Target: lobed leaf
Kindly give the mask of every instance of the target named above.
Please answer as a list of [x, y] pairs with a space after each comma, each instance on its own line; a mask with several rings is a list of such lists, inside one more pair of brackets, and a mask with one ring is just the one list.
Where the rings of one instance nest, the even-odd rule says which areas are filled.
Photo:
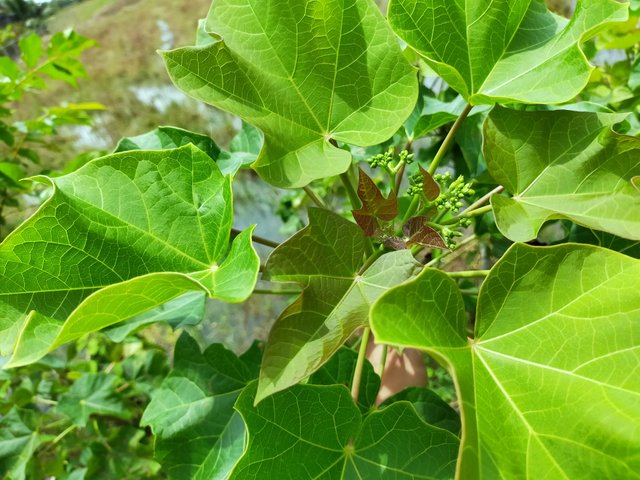
[[397, 42], [376, 5], [368, 0], [268, 0], [257, 2], [250, 0], [215, 0], [203, 28], [214, 39], [195, 46], [162, 53], [167, 69], [176, 86], [195, 98], [235, 114], [265, 133], [264, 145], [254, 167], [266, 181], [280, 187], [301, 187], [313, 180], [345, 172], [351, 162], [349, 153], [332, 145], [330, 139], [362, 146], [378, 144], [394, 134], [414, 107], [418, 88], [414, 70], [404, 57]]
[[[343, 385], [347, 388], [351, 386], [357, 361], [358, 353], [348, 347], [343, 347], [336, 352], [324, 365], [310, 376], [308, 383], [318, 385]], [[381, 381], [380, 377], [376, 374], [373, 367], [369, 361], [365, 359], [362, 371], [361, 386], [357, 403], [359, 408], [363, 413], [368, 411], [374, 406], [380, 387]]]
[[624, 119], [625, 114], [612, 114], [564, 111], [540, 112], [522, 112], [496, 107], [489, 116], [484, 127], [484, 153], [490, 173], [513, 197], [493, 196], [491, 203], [494, 209], [497, 226], [504, 235], [514, 241], [528, 241], [534, 239], [545, 221], [557, 218], [565, 218], [584, 226], [634, 240], [640, 240], [640, 194], [631, 184], [632, 177], [640, 172], [640, 139], [615, 133], [610, 127]]
[[29, 220], [7, 237], [0, 247], [0, 326], [3, 336], [0, 346], [3, 355], [14, 353], [8, 366], [16, 366], [35, 361], [60, 344], [143, 313], [190, 291], [203, 291], [212, 297], [237, 302], [249, 296], [257, 278], [259, 260], [252, 246], [250, 229], [235, 237], [229, 253], [229, 237], [233, 218], [230, 182], [207, 154], [192, 145], [173, 150], [149, 152], [141, 151], [123, 152], [95, 160], [71, 174], [53, 179], [41, 178], [54, 187], [54, 194]]
[[266, 271], [272, 280], [301, 282], [305, 288], [303, 292], [282, 314], [272, 328], [265, 349], [256, 398], [257, 402], [274, 393], [302, 381], [326, 363], [354, 332], [366, 325], [370, 306], [386, 289], [415, 275], [420, 267], [407, 250], [387, 254], [378, 259], [364, 272], [360, 272], [364, 255], [364, 235], [357, 225], [325, 210], [311, 209], [309, 213], [309, 225], [273, 251], [267, 262]]
[[580, 47], [581, 43], [592, 36], [607, 22], [627, 20], [628, 4], [612, 0], [578, 0], [573, 17], [570, 21], [551, 13], [540, 0], [480, 0], [471, 2], [458, 0], [391, 0], [389, 7], [389, 21], [394, 31], [408, 44], [424, 57], [429, 66], [472, 105], [515, 102], [532, 103], [559, 103], [572, 100], [587, 84], [592, 69]]
[[638, 379], [640, 360], [640, 261], [599, 247], [571, 245], [542, 248], [515, 244], [494, 267], [481, 288], [473, 339], [467, 339], [467, 321], [462, 296], [456, 285], [446, 274], [434, 269], [425, 269], [419, 278], [386, 292], [373, 307], [371, 325], [378, 340], [390, 344], [415, 347], [430, 352], [450, 368], [456, 379], [463, 420], [463, 434], [457, 478], [640, 478], [640, 383]]
[[246, 424], [249, 433], [247, 449], [231, 474], [230, 479], [296, 480], [369, 478], [374, 479], [447, 479], [453, 476], [459, 439], [449, 431], [429, 425], [422, 420], [408, 402], [400, 402], [369, 414], [363, 417], [349, 396], [349, 392], [344, 386], [297, 386], [272, 396], [254, 408], [255, 382], [243, 391], [236, 405]]
[[26, 480], [27, 465], [42, 442], [42, 436], [34, 426], [34, 412], [13, 407], [9, 412], [0, 419], [0, 472], [9, 479], [14, 480]]
[[95, 414], [102, 415], [107, 415], [125, 420], [131, 420], [131, 413], [125, 406], [122, 400], [116, 393], [116, 385], [119, 379], [117, 375], [102, 373], [85, 373], [60, 397], [56, 410], [70, 418], [74, 424], [82, 427], [86, 426], [91, 415]]
[[393, 190], [386, 199], [375, 183], [363, 170], [359, 169], [359, 177], [357, 193], [362, 203], [361, 208], [352, 210], [353, 217], [367, 236], [374, 236], [379, 227], [378, 220], [385, 222], [393, 221], [399, 212], [397, 196]]
[[256, 374], [250, 363], [239, 358], [219, 344], [210, 345], [203, 353], [193, 338], [184, 332], [175, 346], [175, 364], [169, 375], [155, 392], [141, 419], [141, 424], [150, 426], [155, 436], [155, 456], [171, 479], [200, 480], [228, 478], [229, 473], [243, 452], [246, 432], [244, 424], [239, 414], [233, 410], [233, 406], [241, 390]]

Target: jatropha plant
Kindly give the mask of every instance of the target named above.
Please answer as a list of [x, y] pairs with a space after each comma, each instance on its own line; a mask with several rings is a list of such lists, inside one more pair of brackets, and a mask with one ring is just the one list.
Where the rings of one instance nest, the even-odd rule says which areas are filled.
[[[630, 114], [587, 102], [583, 92], [594, 70], [581, 46], [611, 24], [628, 20], [629, 5], [615, 0], [579, 0], [570, 21], [549, 11], [541, 0], [492, 1], [391, 0], [386, 19], [372, 0], [215, 0], [206, 19], [200, 22], [196, 46], [161, 52], [172, 80], [186, 94], [238, 116], [247, 124], [228, 152], [205, 136], [167, 126], [120, 142], [115, 153], [92, 161], [65, 177], [32, 179], [51, 186], [52, 196], [0, 246], [0, 348], [8, 369], [35, 362], [62, 344], [123, 321], [135, 324], [166, 304], [188, 315], [207, 297], [235, 303], [266, 292], [291, 295], [291, 302], [274, 323], [267, 341], [239, 357], [217, 343], [203, 350], [185, 333], [176, 344], [173, 370], [153, 396], [141, 420], [155, 435], [155, 455], [168, 477], [183, 479], [627, 479], [640, 478], [640, 144]], [[280, 245], [234, 227], [232, 186], [238, 170], [249, 167], [276, 188], [303, 189], [316, 207], [308, 209], [308, 225]], [[417, 348], [449, 370], [456, 387], [455, 409], [427, 388], [412, 387], [376, 405], [381, 379], [365, 356], [371, 342], [395, 349]], [[317, 180], [334, 178], [350, 207], [329, 209], [342, 203], [318, 195]], [[262, 268], [253, 242], [274, 248]], [[560, 229], [552, 241], [541, 242], [542, 233]], [[476, 253], [471, 269], [458, 268]]]

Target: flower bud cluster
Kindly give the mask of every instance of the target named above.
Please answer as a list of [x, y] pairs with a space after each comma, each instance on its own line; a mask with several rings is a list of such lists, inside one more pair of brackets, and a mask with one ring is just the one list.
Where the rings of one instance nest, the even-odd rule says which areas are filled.
[[380, 167], [393, 174], [397, 173], [400, 167], [405, 164], [412, 164], [414, 154], [410, 153], [406, 150], [402, 150], [398, 155], [396, 161], [395, 156], [395, 149], [392, 145], [385, 153], [378, 154], [366, 160], [370, 164], [372, 168]]
[[463, 200], [476, 194], [472, 187], [471, 183], [465, 183], [463, 175], [457, 178], [447, 186], [446, 185], [451, 178], [450, 172], [443, 174], [438, 174], [434, 175], [434, 180], [440, 184], [442, 193], [434, 202], [439, 211], [443, 211], [447, 210], [456, 213], [464, 206]]

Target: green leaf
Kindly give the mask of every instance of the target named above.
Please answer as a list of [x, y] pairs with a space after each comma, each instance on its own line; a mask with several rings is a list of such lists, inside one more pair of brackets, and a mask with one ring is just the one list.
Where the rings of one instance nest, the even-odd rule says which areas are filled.
[[19, 409], [15, 407], [0, 419], [0, 471], [7, 480], [24, 480], [26, 476], [27, 463], [31, 461], [36, 450], [42, 441], [40, 436], [37, 431], [33, 428], [33, 412]]
[[126, 137], [120, 140], [113, 153], [136, 150], [168, 150], [177, 148], [192, 144], [210, 156], [212, 159], [217, 160], [221, 152], [220, 148], [216, 144], [212, 139], [207, 136], [179, 128], [166, 126], [164, 127], [159, 127], [147, 133], [134, 137]]
[[29, 69], [34, 69], [43, 53], [43, 46], [41, 37], [34, 33], [31, 34], [20, 39], [19, 43], [22, 59]]
[[[350, 277], [338, 278], [323, 274], [321, 267], [317, 268], [316, 276], [311, 278], [301, 296], [283, 312], [272, 328], [265, 349], [256, 401], [260, 401], [269, 395], [295, 384], [306, 378], [328, 361], [350, 336], [360, 328], [367, 326], [370, 306], [387, 289], [414, 276], [421, 267], [407, 249], [389, 253], [378, 259], [362, 274], [352, 273]], [[332, 262], [333, 258], [329, 257], [322, 262]]]
[[121, 342], [128, 336], [133, 333], [138, 331], [148, 325], [162, 321], [169, 323], [174, 329], [188, 325], [195, 325], [201, 322], [205, 314], [206, 296], [204, 293], [195, 291], [187, 293], [154, 309], [139, 315], [107, 329], [104, 333], [114, 342]]
[[0, 329], [3, 333], [1, 348], [4, 354], [13, 353], [9, 366], [16, 366], [35, 361], [60, 344], [143, 313], [190, 291], [204, 291], [211, 297], [233, 302], [242, 301], [250, 295], [258, 275], [259, 259], [251, 244], [251, 228], [234, 238], [229, 252], [229, 237], [233, 218], [230, 180], [222, 175], [210, 157], [194, 146], [186, 146], [179, 149], [153, 152], [137, 151], [118, 153], [95, 160], [69, 175], [52, 179], [40, 178], [54, 186], [54, 194], [33, 217], [7, 237], [0, 248]]
[[303, 380], [323, 365], [342, 345], [351, 334], [359, 328], [366, 325], [370, 303], [395, 282], [401, 282], [415, 274], [419, 266], [407, 251], [384, 255], [363, 273], [359, 272], [364, 260], [365, 246], [364, 235], [358, 226], [327, 210], [309, 209], [309, 225], [274, 250], [267, 261], [266, 274], [271, 281], [298, 281], [305, 288], [301, 296], [285, 310], [272, 328], [264, 354], [257, 397], [257, 401]]
[[56, 407], [57, 411], [67, 416], [78, 426], [85, 427], [91, 415], [105, 415], [120, 418], [124, 420], [131, 420], [131, 411], [127, 409], [116, 391], [116, 387], [119, 382], [119, 377], [113, 374], [97, 373], [88, 373], [81, 376], [71, 387], [67, 392], [62, 395]]
[[[358, 355], [354, 350], [344, 347], [337, 351], [321, 368], [311, 375], [309, 379], [309, 384], [324, 385], [342, 385], [346, 387], [350, 387], [352, 382]], [[363, 413], [368, 411], [374, 404], [380, 388], [380, 378], [375, 372], [373, 367], [369, 361], [365, 360], [363, 366], [361, 385], [358, 400], [358, 406]]]
[[184, 48], [162, 53], [170, 75], [177, 87], [195, 98], [235, 114], [265, 132], [265, 142], [259, 157], [253, 166], [264, 179], [279, 187], [301, 187], [316, 179], [332, 176], [346, 171], [351, 162], [350, 153], [332, 146], [330, 139], [362, 146], [374, 145], [386, 140], [398, 130], [415, 105], [418, 87], [415, 71], [404, 57], [396, 40], [376, 5], [368, 0], [321, 0], [310, 5], [306, 0], [266, 0], [261, 2], [228, 0], [216, 0], [211, 7], [205, 26], [206, 32], [217, 36], [217, 41], [197, 47]]
[[592, 69], [579, 45], [598, 31], [607, 22], [627, 20], [628, 5], [614, 0], [578, 0], [573, 18], [569, 21], [549, 12], [541, 0], [482, 0], [470, 2], [439, 0], [391, 0], [389, 7], [389, 20], [392, 28], [402, 39], [424, 57], [429, 66], [472, 105], [512, 102], [535, 103], [558, 103], [570, 100], [580, 92], [587, 83]]
[[[466, 101], [462, 96], [458, 96], [454, 99], [450, 101], [444, 101], [437, 99], [431, 91], [425, 90], [420, 96], [413, 114], [405, 124], [405, 130], [409, 139], [416, 139], [422, 137], [435, 130], [443, 126], [454, 122], [463, 112], [466, 106]], [[472, 117], [489, 109], [488, 105], [473, 109], [467, 118]]]
[[233, 406], [241, 390], [254, 376], [251, 366], [219, 344], [210, 345], [202, 354], [197, 343], [184, 332], [176, 344], [174, 368], [158, 390], [152, 394], [152, 399], [144, 413], [141, 424], [150, 426], [155, 436], [155, 457], [163, 466], [163, 470], [173, 479], [203, 480], [227, 478], [230, 471], [243, 452], [245, 440], [245, 426], [239, 414], [233, 410]]
[[25, 175], [24, 167], [17, 163], [11, 162], [0, 162], [0, 178], [2, 178], [13, 187], [20, 188], [26, 188], [23, 184], [29, 182], [21, 182]]
[[632, 241], [615, 236], [607, 233], [589, 229], [575, 225], [571, 230], [568, 240], [572, 242], [584, 243], [599, 246], [625, 254], [634, 258], [640, 259], [640, 241]]
[[438, 270], [426, 269], [414, 280], [389, 291], [374, 305], [371, 316], [372, 327], [378, 341], [419, 348], [430, 353], [447, 365], [455, 376], [463, 421], [463, 442], [457, 478], [561, 478], [565, 479], [640, 478], [640, 385], [637, 374], [640, 334], [640, 261], [599, 247], [571, 245], [542, 248], [516, 244], [496, 264], [482, 286], [478, 301], [474, 338], [467, 339], [467, 319], [462, 296], [454, 281]]
[[514, 241], [534, 240], [544, 221], [557, 218], [565, 218], [587, 227], [608, 232], [624, 238], [640, 240], [640, 193], [631, 185], [631, 178], [640, 172], [640, 139], [615, 133], [610, 127], [624, 119], [625, 114], [611, 114], [563, 111], [541, 112], [526, 112], [495, 108], [489, 116], [484, 129], [485, 142], [484, 153], [491, 176], [511, 194], [512, 198], [496, 195], [491, 198], [497, 225], [504, 235]]
[[381, 404], [381, 408], [402, 401], [407, 401], [411, 403], [425, 422], [429, 424], [449, 431], [456, 435], [460, 435], [461, 428], [460, 415], [435, 393], [431, 390], [424, 388], [414, 387], [410, 387], [390, 397]]
[[223, 151], [219, 158], [218, 163], [223, 173], [234, 174], [241, 168], [247, 167], [257, 160], [263, 143], [263, 137], [260, 131], [244, 121], [241, 129], [231, 142], [229, 146], [229, 152]]
[[8, 57], [2, 56], [0, 59], [0, 74], [10, 80], [14, 81], [18, 79], [21, 73], [20, 68], [17, 63]]
[[285, 282], [290, 281], [307, 282], [318, 275], [338, 281], [345, 279], [351, 281], [357, 274], [363, 263], [365, 248], [365, 239], [363, 233], [357, 225], [328, 210], [312, 208], [309, 211], [309, 225], [301, 230], [273, 251], [269, 257], [266, 267], [266, 275], [270, 280]]
[[229, 479], [291, 480], [332, 479], [448, 479], [453, 477], [459, 441], [456, 436], [445, 430], [426, 424], [416, 413], [415, 409], [406, 402], [397, 403], [363, 417], [350, 398], [349, 392], [344, 386], [296, 386], [284, 392], [279, 393], [260, 403], [257, 407], [253, 406], [256, 387], [254, 382], [243, 391], [236, 405], [246, 424], [249, 432], [247, 450], [234, 469]]
[[360, 168], [357, 194], [362, 203], [361, 208], [352, 210], [353, 217], [367, 236], [374, 236], [379, 227], [379, 221], [386, 222], [392, 221], [399, 214], [398, 201], [395, 191], [390, 192], [388, 198], [384, 198], [381, 192], [373, 180]]

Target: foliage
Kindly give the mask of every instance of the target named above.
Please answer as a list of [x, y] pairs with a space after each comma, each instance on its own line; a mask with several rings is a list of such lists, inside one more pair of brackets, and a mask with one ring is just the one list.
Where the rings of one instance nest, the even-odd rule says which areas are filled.
[[20, 39], [20, 61], [15, 60], [6, 55], [0, 58], [0, 227], [6, 225], [5, 208], [21, 207], [21, 197], [33, 191], [30, 184], [21, 180], [36, 173], [54, 174], [42, 164], [40, 152], [44, 150], [55, 150], [57, 146], [54, 137], [60, 127], [67, 125], [91, 125], [90, 111], [104, 109], [102, 105], [95, 103], [67, 104], [45, 108], [41, 115], [34, 118], [20, 118], [20, 111], [15, 109], [24, 102], [25, 97], [44, 90], [53, 82], [60, 81], [75, 87], [78, 80], [87, 75], [79, 58], [84, 51], [94, 46], [94, 42], [73, 32], [55, 33], [46, 43], [38, 34], [32, 33]]
[[[5, 367], [25, 372], [25, 394], [19, 377], [5, 374], [1, 464], [11, 477], [24, 478], [41, 468], [85, 477], [96, 472], [90, 460], [103, 462], [103, 470], [121, 478], [124, 463], [112, 464], [112, 451], [95, 445], [52, 466], [27, 460], [55, 449], [102, 419], [116, 425], [105, 444], [130, 435], [140, 441], [126, 444], [136, 478], [158, 474], [174, 478], [383, 478], [639, 478], [640, 439], [639, 382], [640, 303], [639, 146], [634, 120], [635, 98], [595, 103], [597, 74], [615, 78], [615, 69], [595, 69], [586, 61], [588, 50], [623, 45], [629, 56], [621, 77], [626, 91], [636, 92], [637, 49], [624, 42], [629, 5], [613, 0], [580, 0], [570, 21], [551, 13], [537, 0], [453, 3], [436, 0], [391, 0], [387, 21], [370, 0], [216, 1], [198, 30], [197, 45], [161, 53], [172, 80], [189, 95], [240, 116], [246, 123], [226, 151], [205, 135], [167, 126], [121, 141], [113, 152], [61, 177], [35, 177], [54, 190], [49, 199], [0, 245], [0, 326]], [[27, 379], [71, 342], [62, 372], [68, 370], [77, 343], [99, 329], [126, 346], [141, 327], [164, 320], [177, 329], [202, 321], [204, 296], [234, 303], [265, 294], [285, 295], [290, 301], [265, 340], [239, 356], [217, 343], [202, 348], [185, 332], [177, 342], [171, 371], [155, 370], [138, 394], [147, 407], [131, 406], [126, 393], [137, 381], [124, 369], [94, 368], [46, 396], [70, 428], [49, 438]], [[317, 208], [308, 208], [308, 224], [281, 244], [234, 228], [232, 184], [249, 165], [273, 186], [300, 189]], [[419, 349], [449, 371], [456, 393], [450, 405], [439, 396], [448, 380], [437, 370], [432, 390], [414, 386], [383, 399], [377, 396], [387, 380], [387, 350]], [[377, 371], [366, 359], [369, 342], [385, 345]], [[137, 426], [149, 426], [154, 438], [154, 460], [147, 459], [149, 432]], [[253, 244], [273, 249], [262, 266]], [[289, 216], [300, 192], [279, 213]]]

